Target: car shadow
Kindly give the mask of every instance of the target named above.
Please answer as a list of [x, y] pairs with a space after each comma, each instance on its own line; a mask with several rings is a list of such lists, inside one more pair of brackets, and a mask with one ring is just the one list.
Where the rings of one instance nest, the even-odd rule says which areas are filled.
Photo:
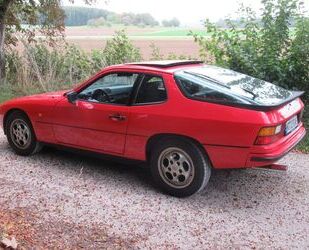
[[73, 168], [74, 172], [79, 172], [80, 174], [82, 168], [83, 175], [87, 175], [87, 177], [97, 178], [99, 175], [103, 175], [107, 173], [111, 176], [124, 176], [124, 179], [132, 179], [140, 185], [151, 188], [152, 186], [152, 181], [150, 173], [148, 170], [146, 163], [138, 161], [127, 160], [121, 158], [105, 156], [86, 152], [67, 149], [60, 149], [53, 147], [48, 146], [43, 148], [43, 150], [38, 154], [42, 157], [51, 157], [59, 161], [67, 163], [65, 167]]
[[[232, 209], [243, 207], [246, 208], [255, 208], [260, 205], [267, 206], [271, 205], [275, 197], [292, 182], [295, 177], [291, 176], [284, 172], [259, 169], [241, 169], [239, 170], [213, 170], [211, 179], [206, 188], [197, 194], [185, 199], [181, 199], [170, 197], [175, 202], [187, 203], [188, 206], [196, 207], [205, 206], [209, 208]], [[75, 173], [79, 173], [83, 167], [82, 174], [84, 178], [92, 178], [96, 179], [100, 182], [101, 178], [106, 177], [106, 174], [115, 180], [109, 180], [112, 184], [117, 178], [117, 181], [123, 181], [126, 185], [138, 187], [133, 190], [146, 189], [148, 194], [157, 195], [163, 195], [160, 190], [154, 187], [148, 166], [144, 163], [127, 161], [115, 158], [95, 157], [51, 147], [46, 147], [42, 152], [32, 157], [34, 161], [39, 158], [43, 161], [47, 158], [62, 163], [61, 165], [52, 165], [51, 168], [58, 167], [62, 169], [71, 170]]]

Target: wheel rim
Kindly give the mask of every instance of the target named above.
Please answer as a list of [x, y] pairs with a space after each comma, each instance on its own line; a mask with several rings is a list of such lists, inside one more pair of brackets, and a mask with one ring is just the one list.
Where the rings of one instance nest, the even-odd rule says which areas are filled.
[[160, 175], [164, 182], [171, 186], [175, 188], [182, 188], [186, 187], [190, 185], [194, 177], [194, 165], [192, 160], [190, 156], [186, 152], [181, 149], [173, 147], [174, 148], [168, 148], [161, 152], [158, 162], [158, 166]]
[[24, 120], [20, 119], [17, 119], [13, 121], [10, 126], [10, 134], [12, 141], [16, 147], [17, 147], [20, 149], [24, 149], [28, 147], [30, 145], [31, 141], [31, 134], [30, 129], [26, 122]]

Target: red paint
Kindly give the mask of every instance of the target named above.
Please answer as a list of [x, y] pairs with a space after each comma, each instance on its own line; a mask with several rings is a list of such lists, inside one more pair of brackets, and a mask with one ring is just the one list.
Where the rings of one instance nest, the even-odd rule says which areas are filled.
[[[38, 141], [69, 146], [139, 160], [146, 160], [146, 146], [149, 139], [159, 134], [172, 134], [189, 137], [200, 143], [209, 156], [214, 168], [239, 168], [265, 166], [270, 165], [296, 145], [305, 134], [305, 130], [302, 122], [291, 134], [284, 136], [269, 145], [255, 145], [258, 133], [262, 127], [283, 124], [296, 114], [300, 113], [304, 106], [300, 99], [295, 100], [297, 104], [294, 109], [289, 109], [284, 106], [276, 110], [265, 112], [246, 109], [192, 100], [185, 97], [181, 92], [174, 81], [173, 74], [177, 69], [194, 66], [186, 66], [166, 68], [159, 68], [131, 65], [119, 65], [106, 68], [89, 80], [77, 87], [74, 91], [78, 91], [106, 73], [126, 71], [127, 72], [149, 73], [163, 76], [169, 99], [164, 103], [139, 106], [122, 106], [107, 104], [91, 103], [79, 100], [74, 104], [69, 103], [63, 91], [14, 99], [0, 105], [0, 116], [1, 120], [11, 109], [20, 109], [27, 113], [33, 125]], [[266, 161], [254, 161], [253, 157], [264, 158], [270, 158]], [[125, 118], [121, 121], [113, 118], [114, 115], [120, 115]]]
[[68, 144], [75, 146], [113, 153], [123, 155], [126, 136], [126, 131], [128, 123], [128, 118], [120, 122], [112, 120], [109, 116], [112, 114], [120, 113], [127, 117], [129, 116], [128, 106], [119, 106], [95, 103], [90, 103], [78, 100], [74, 106], [68, 102], [66, 98], [62, 98], [54, 108], [55, 112], [53, 114], [55, 142], [63, 144]]

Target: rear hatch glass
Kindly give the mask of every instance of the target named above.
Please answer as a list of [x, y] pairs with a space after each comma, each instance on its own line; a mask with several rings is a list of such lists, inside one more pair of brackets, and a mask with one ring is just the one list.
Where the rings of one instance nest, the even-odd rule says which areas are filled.
[[240, 73], [231, 70], [209, 65], [203, 65], [205, 66], [194, 67], [175, 72], [175, 79], [182, 91], [187, 97], [199, 100], [206, 101], [230, 104], [236, 104], [257, 107], [276, 107], [294, 99], [302, 94], [302, 92], [294, 91], [290, 91], [268, 82]]

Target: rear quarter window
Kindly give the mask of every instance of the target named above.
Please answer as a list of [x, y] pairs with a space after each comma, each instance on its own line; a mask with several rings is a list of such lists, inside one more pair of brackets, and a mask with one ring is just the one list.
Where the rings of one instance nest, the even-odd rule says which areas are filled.
[[217, 88], [212, 86], [214, 84], [210, 81], [205, 80], [207, 79], [199, 79], [195, 77], [187, 75], [186, 76], [182, 76], [179, 74], [175, 76], [175, 80], [177, 84], [183, 93], [183, 94], [189, 98], [195, 99], [198, 100], [214, 102], [219, 102], [219, 103], [223, 102], [234, 103], [243, 103], [243, 101], [238, 98], [224, 92], [224, 89]]
[[[186, 79], [194, 83], [200, 87], [199, 93], [195, 93], [190, 97], [194, 98], [197, 96], [208, 100], [214, 97], [203, 95], [202, 91], [206, 93], [208, 87], [209, 88], [222, 94], [221, 95], [215, 94], [215, 96], [225, 96], [224, 101], [226, 98], [233, 102], [247, 104], [251, 104], [259, 106], [267, 106], [278, 105], [292, 98], [295, 94], [294, 92], [257, 78], [252, 77], [238, 72], [223, 68], [210, 65], [204, 65], [202, 66], [194, 67], [176, 72], [174, 77], [179, 80]], [[184, 89], [183, 85], [179, 85], [180, 87]]]

